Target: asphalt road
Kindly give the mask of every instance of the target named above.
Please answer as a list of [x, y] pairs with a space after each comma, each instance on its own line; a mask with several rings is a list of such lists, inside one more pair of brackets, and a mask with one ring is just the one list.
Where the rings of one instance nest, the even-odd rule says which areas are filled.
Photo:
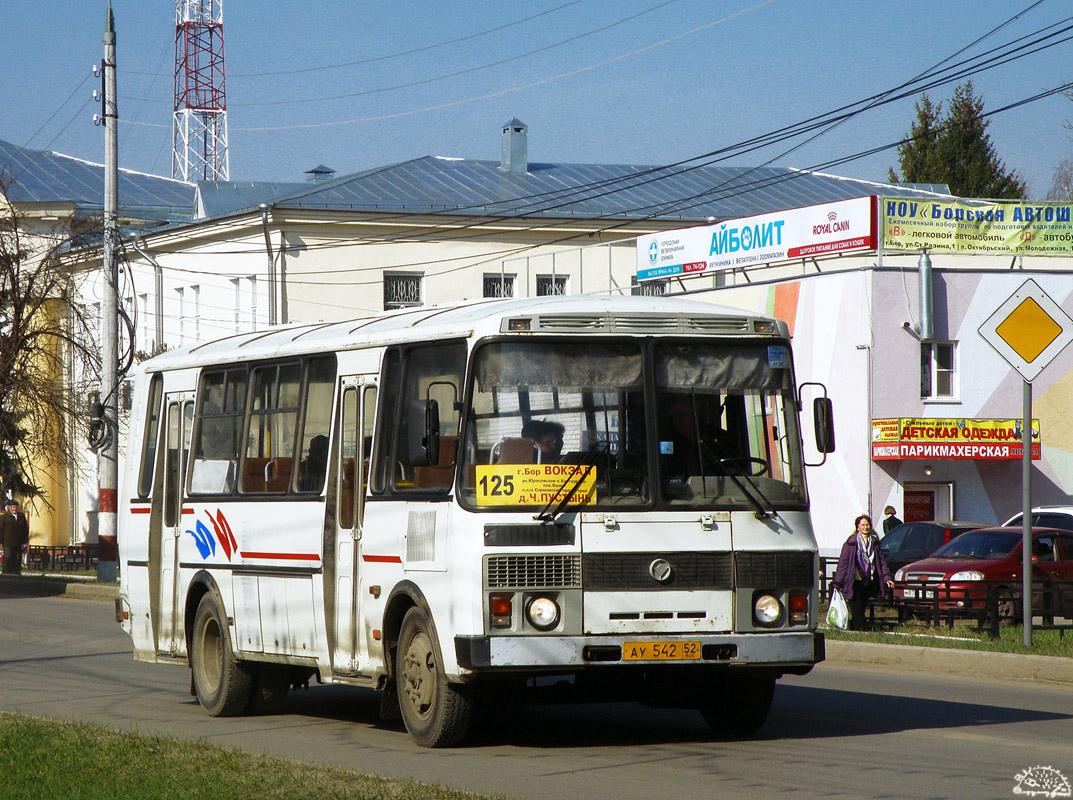
[[373, 692], [340, 687], [317, 687], [290, 695], [284, 713], [273, 717], [217, 719], [206, 716], [189, 693], [189, 670], [133, 662], [129, 640], [114, 623], [111, 603], [64, 599], [3, 596], [0, 605], [0, 708], [55, 718], [91, 721], [121, 729], [166, 734], [281, 756], [521, 798], [771, 798], [1003, 798], [1012, 796], [1019, 772], [1045, 765], [1073, 779], [1073, 693], [1067, 683], [983, 680], [970, 675], [934, 676], [856, 666], [821, 665], [811, 675], [780, 681], [770, 719], [755, 741], [717, 742], [696, 713], [647, 709], [634, 705], [531, 708], [482, 716], [472, 741], [464, 748], [434, 752], [415, 747], [401, 727], [382, 727], [377, 720], [377, 698]]

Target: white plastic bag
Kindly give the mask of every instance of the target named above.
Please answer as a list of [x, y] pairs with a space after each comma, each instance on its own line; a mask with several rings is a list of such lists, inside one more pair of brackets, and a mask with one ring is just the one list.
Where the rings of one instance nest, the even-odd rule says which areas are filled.
[[843, 630], [848, 629], [849, 614], [846, 602], [841, 592], [837, 589], [833, 588], [827, 618], [827, 623], [831, 626]]

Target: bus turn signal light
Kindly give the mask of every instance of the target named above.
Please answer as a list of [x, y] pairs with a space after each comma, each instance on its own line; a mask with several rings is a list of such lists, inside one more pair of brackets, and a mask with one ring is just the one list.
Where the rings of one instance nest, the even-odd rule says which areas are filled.
[[512, 595], [491, 595], [490, 600], [491, 624], [493, 628], [510, 628], [512, 624]]

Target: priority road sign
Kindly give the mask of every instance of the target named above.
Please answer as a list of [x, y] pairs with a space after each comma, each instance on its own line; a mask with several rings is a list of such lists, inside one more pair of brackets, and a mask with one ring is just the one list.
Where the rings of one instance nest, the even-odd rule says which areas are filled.
[[980, 335], [1019, 373], [1026, 382], [1031, 383], [1059, 352], [1073, 340], [1073, 321], [1034, 280], [1029, 279], [1006, 300], [979, 328]]

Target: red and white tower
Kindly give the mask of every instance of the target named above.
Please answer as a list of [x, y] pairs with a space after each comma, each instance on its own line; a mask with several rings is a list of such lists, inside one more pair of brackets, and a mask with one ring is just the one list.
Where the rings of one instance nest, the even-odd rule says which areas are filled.
[[172, 176], [185, 181], [208, 180], [229, 180], [224, 64], [222, 0], [176, 0], [176, 22]]

